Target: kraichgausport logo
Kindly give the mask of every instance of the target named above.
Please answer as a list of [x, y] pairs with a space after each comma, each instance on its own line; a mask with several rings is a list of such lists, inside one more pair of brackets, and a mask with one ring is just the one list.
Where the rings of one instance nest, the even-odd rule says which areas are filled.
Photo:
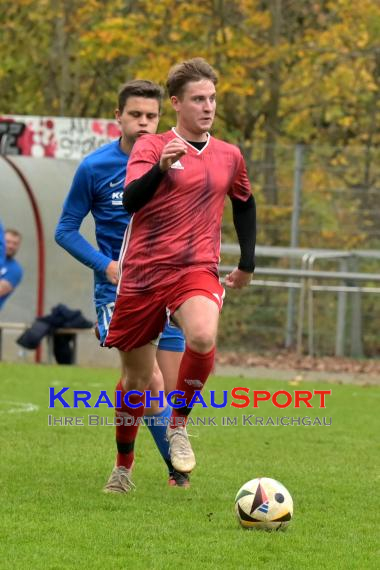
[[[209, 390], [209, 400], [206, 395], [202, 395], [200, 390], [196, 390], [188, 403], [185, 397], [185, 392], [178, 390], [171, 391], [166, 397], [168, 404], [176, 410], [185, 407], [192, 408], [196, 405], [206, 408], [224, 408], [229, 406], [235, 408], [244, 408], [251, 407], [257, 410], [262, 402], [270, 402], [277, 408], [287, 408], [291, 406], [295, 408], [305, 407], [310, 408], [326, 408], [326, 397], [331, 395], [332, 390], [295, 390], [291, 392], [284, 390], [272, 392], [265, 390], [253, 390], [246, 387], [236, 387], [229, 391], [225, 390], [217, 395], [215, 390]], [[118, 408], [122, 407], [122, 401], [132, 409], [141, 407], [150, 408], [153, 402], [158, 402], [160, 407], [164, 407], [165, 391], [160, 391], [155, 397], [149, 389], [145, 392], [145, 406], [143, 402], [134, 403], [129, 400], [131, 396], [144, 397], [144, 392], [136, 390], [127, 391], [124, 395], [120, 390], [109, 396], [106, 390], [102, 390], [96, 394], [86, 390], [72, 390], [68, 387], [63, 387], [58, 391], [53, 387], [49, 387], [49, 408], [61, 407], [66, 408], [76, 408], [80, 407], [91, 408], [98, 408], [103, 405], [109, 408]]]

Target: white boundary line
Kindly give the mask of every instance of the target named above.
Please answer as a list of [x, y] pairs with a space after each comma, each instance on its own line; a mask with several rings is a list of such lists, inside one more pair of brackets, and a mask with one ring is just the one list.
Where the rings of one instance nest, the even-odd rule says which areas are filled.
[[[32, 403], [17, 402], [13, 401], [4, 400], [0, 400], [0, 414], [5, 414], [10, 413], [8, 414], [17, 413], [34, 412], [39, 410], [39, 406]], [[11, 407], [8, 409], [1, 409], [3, 405], [7, 405]]]

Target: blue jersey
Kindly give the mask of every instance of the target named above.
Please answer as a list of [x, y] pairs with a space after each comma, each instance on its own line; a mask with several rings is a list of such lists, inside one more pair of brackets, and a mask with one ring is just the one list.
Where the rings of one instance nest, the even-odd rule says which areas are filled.
[[5, 244], [5, 237], [3, 227], [1, 221], [0, 222], [0, 271], [3, 266], [5, 261], [5, 249], [6, 251]]
[[21, 266], [18, 261], [12, 258], [7, 257], [3, 266], [4, 267], [0, 267], [0, 280], [4, 280], [9, 282], [12, 287], [12, 291], [5, 295], [0, 297], [0, 310], [8, 297], [12, 294], [14, 289], [18, 286], [22, 279], [23, 271]]
[[[95, 302], [101, 304], [114, 301], [117, 288], [106, 279], [105, 271], [110, 262], [118, 260], [125, 230], [130, 220], [130, 216], [123, 208], [122, 199], [128, 156], [121, 150], [119, 139], [99, 148], [86, 157], [79, 166], [74, 177], [71, 188], [63, 206], [63, 210], [56, 229], [55, 238], [57, 242], [78, 260], [94, 270], [95, 274]], [[95, 249], [79, 232], [80, 227], [83, 220], [90, 211], [94, 217], [96, 239], [99, 250]]]

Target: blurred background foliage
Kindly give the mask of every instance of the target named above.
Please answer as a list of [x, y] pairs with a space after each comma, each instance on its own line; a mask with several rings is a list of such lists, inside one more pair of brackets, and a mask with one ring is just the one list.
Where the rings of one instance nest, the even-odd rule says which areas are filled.
[[[313, 149], [305, 182], [304, 201], [322, 232], [315, 245], [341, 247], [378, 246], [379, 204], [373, 192], [378, 176], [380, 65], [380, 3], [372, 0], [229, 0], [161, 1], [145, 0], [3, 0], [1, 6], [0, 68], [1, 112], [15, 114], [111, 117], [116, 104], [115, 94], [122, 83], [132, 78], [147, 77], [164, 84], [170, 65], [188, 58], [203, 55], [218, 71], [220, 78], [215, 134], [239, 145], [246, 158], [262, 216], [260, 240], [265, 243], [289, 243], [289, 224], [281, 224], [282, 220], [288, 221], [292, 206], [291, 195], [293, 175], [291, 145], [301, 143]], [[170, 105], [166, 104], [161, 126], [163, 130], [174, 123]], [[342, 223], [356, 230], [344, 236], [340, 230]], [[341, 198], [331, 195], [338, 188], [348, 190]], [[334, 197], [338, 201], [334, 212], [328, 205]], [[311, 220], [306, 216], [301, 222], [309, 229]], [[349, 201], [349, 207], [339, 208], [339, 200], [345, 204]]]

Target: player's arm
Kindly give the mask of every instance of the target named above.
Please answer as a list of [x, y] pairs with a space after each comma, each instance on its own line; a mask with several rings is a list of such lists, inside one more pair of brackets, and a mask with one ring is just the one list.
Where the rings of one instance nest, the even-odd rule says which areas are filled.
[[17, 287], [21, 281], [23, 276], [23, 271], [20, 265], [16, 263], [11, 267], [7, 270], [6, 277], [0, 279], [0, 297], [7, 295], [13, 291]]
[[239, 243], [241, 252], [238, 267], [230, 275], [226, 277], [226, 284], [233, 288], [241, 288], [250, 283], [255, 267], [256, 220], [256, 208], [254, 196], [252, 194], [246, 202], [232, 198], [233, 220]]
[[11, 283], [7, 280], [5, 279], [1, 279], [0, 282], [0, 298], [5, 296], [12, 292], [14, 288]]
[[[172, 164], [187, 152], [185, 143], [176, 138], [170, 141], [164, 147], [158, 160], [152, 152], [150, 155], [150, 162], [154, 158], [156, 159], [154, 163], [149, 162], [149, 156], [142, 154], [141, 150], [133, 150], [128, 167], [126, 184], [123, 196], [123, 206], [128, 212], [132, 214], [138, 211], [152, 199], [165, 174]], [[129, 178], [133, 176], [133, 170], [141, 171], [146, 170], [142, 175], [130, 181]]]
[[[91, 210], [93, 195], [93, 186], [91, 173], [85, 163], [82, 162], [79, 167], [74, 177], [72, 185], [64, 203], [62, 212], [55, 233], [55, 238], [56, 242], [73, 256], [77, 260], [94, 270], [106, 273], [107, 269], [112, 262], [112, 260], [97, 250], [80, 234], [79, 230], [83, 220]], [[117, 261], [113, 262], [117, 265]]]
[[238, 266], [232, 273], [227, 276], [225, 281], [227, 286], [234, 288], [240, 288], [249, 284], [251, 280], [255, 267], [256, 224], [256, 205], [254, 197], [251, 192], [251, 188], [248, 178], [244, 161], [242, 157], [240, 157], [239, 167], [230, 194], [233, 212], [233, 220], [239, 243], [241, 252]]
[[152, 199], [156, 191], [164, 176], [164, 172], [160, 171], [159, 163], [156, 163], [151, 169], [139, 178], [131, 182], [125, 187], [123, 195], [123, 207], [131, 214], [136, 213]]

